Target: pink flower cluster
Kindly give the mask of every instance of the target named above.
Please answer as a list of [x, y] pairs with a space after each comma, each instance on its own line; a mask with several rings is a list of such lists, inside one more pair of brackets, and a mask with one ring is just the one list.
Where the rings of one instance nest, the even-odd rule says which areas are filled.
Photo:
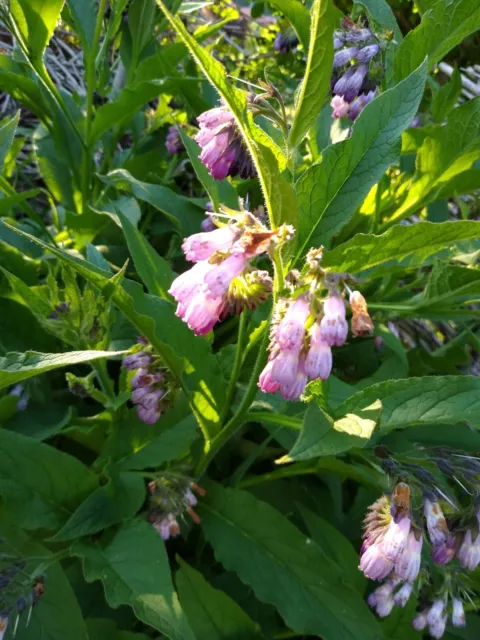
[[192, 268], [175, 279], [169, 291], [178, 304], [176, 315], [182, 318], [197, 335], [206, 335], [222, 317], [225, 310], [230, 308], [228, 297], [229, 288], [233, 280], [245, 272], [254, 256], [265, 251], [267, 247], [263, 244], [250, 243], [246, 240], [248, 235], [232, 224], [212, 231], [195, 234], [185, 239], [182, 248], [188, 260], [196, 263]]
[[324, 301], [322, 319], [316, 320], [307, 331], [307, 320], [310, 315], [310, 301], [308, 296], [301, 296], [289, 302], [283, 317], [273, 327], [269, 349], [270, 353], [269, 361], [260, 376], [258, 385], [264, 393], [274, 393], [279, 391], [286, 400], [296, 400], [302, 395], [309, 380], [327, 379], [332, 370], [332, 358], [331, 347], [344, 345], [347, 337], [348, 329], [344, 299], [338, 295], [330, 295]]
[[152, 525], [157, 531], [164, 541], [168, 540], [171, 537], [177, 537], [180, 533], [180, 526], [178, 520], [186, 512], [196, 524], [200, 523], [200, 518], [193, 508], [197, 505], [198, 501], [192, 490], [192, 489], [201, 496], [205, 495], [205, 490], [198, 486], [196, 483], [192, 482], [186, 488], [182, 489], [180, 495], [177, 496], [175, 489], [163, 487], [156, 482], [149, 483], [149, 492], [151, 496], [151, 500], [155, 506], [151, 511], [149, 518]]
[[153, 354], [147, 351], [141, 351], [125, 357], [123, 361], [124, 368], [130, 371], [137, 371], [131, 380], [132, 392], [131, 400], [136, 407], [138, 417], [147, 424], [155, 424], [160, 417], [163, 411], [162, 402], [166, 395], [167, 391], [165, 376], [163, 372], [159, 369], [158, 364]]

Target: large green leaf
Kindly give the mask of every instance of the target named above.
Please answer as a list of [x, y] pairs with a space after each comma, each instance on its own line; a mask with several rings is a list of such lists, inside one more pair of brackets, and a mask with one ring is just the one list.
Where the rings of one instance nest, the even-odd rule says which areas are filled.
[[176, 574], [176, 583], [179, 594], [180, 602], [188, 618], [194, 632], [196, 640], [256, 640], [262, 637], [258, 625], [239, 607], [237, 603], [223, 592], [212, 587], [201, 574], [181, 560], [179, 570]]
[[65, 0], [10, 0], [10, 11], [15, 21], [17, 29], [27, 44], [30, 56], [34, 61], [38, 61], [42, 59], [44, 51], [52, 35], [60, 16]]
[[437, 198], [443, 187], [458, 175], [470, 169], [472, 165], [480, 156], [480, 97], [455, 109], [451, 112], [446, 125], [438, 125], [430, 128], [417, 154], [415, 175], [409, 188], [407, 197], [391, 218], [389, 222], [407, 217], [413, 212]]
[[85, 501], [79, 506], [62, 528], [53, 538], [55, 542], [75, 539], [82, 536], [95, 534], [110, 526], [134, 517], [142, 505], [145, 499], [145, 481], [140, 475], [126, 472], [119, 473], [114, 469], [112, 475], [108, 482], [89, 495]]
[[13, 141], [18, 123], [20, 112], [16, 112], [18, 113], [0, 127], [0, 176], [2, 173], [5, 159], [13, 142]]
[[82, 558], [86, 581], [102, 580], [109, 605], [115, 609], [124, 604], [132, 607], [138, 619], [174, 640], [196, 640], [191, 630], [173, 587], [168, 560], [163, 541], [154, 528], [145, 521], [133, 520], [119, 528], [114, 537], [106, 536], [93, 544], [77, 543], [73, 548], [73, 552]]
[[349, 413], [358, 413], [378, 400], [382, 403], [382, 413], [380, 419], [380, 435], [397, 428], [402, 428], [417, 424], [437, 424], [469, 422], [476, 428], [480, 428], [480, 378], [471, 376], [427, 376], [422, 378], [413, 378], [387, 381], [370, 386], [355, 394], [336, 409], [336, 415], [340, 417]]
[[403, 37], [393, 12], [386, 0], [355, 0], [355, 5], [363, 7], [373, 20], [380, 25], [392, 31], [394, 34], [396, 42], [399, 43], [402, 41]]
[[137, 271], [150, 294], [159, 296], [160, 298], [171, 299], [167, 292], [174, 278], [174, 274], [166, 261], [153, 249], [144, 236], [125, 216], [121, 216], [121, 221], [125, 237]]
[[309, 47], [310, 37], [310, 13], [306, 6], [301, 3], [300, 0], [268, 0], [268, 4], [281, 12], [291, 23], [305, 51], [307, 51]]
[[311, 10], [311, 28], [310, 41], [304, 78], [300, 87], [296, 101], [294, 118], [289, 134], [289, 142], [292, 147], [296, 147], [314, 123], [323, 106], [323, 102], [330, 87], [333, 56], [333, 42], [334, 16], [331, 0], [314, 0]]
[[79, 460], [50, 446], [16, 433], [2, 429], [0, 433], [0, 492], [4, 501], [4, 516], [25, 529], [47, 528], [52, 529], [62, 525], [76, 507], [97, 485], [98, 481], [96, 475], [88, 470]]
[[150, 204], [158, 210], [164, 213], [176, 228], [184, 235], [188, 235], [197, 232], [203, 217], [202, 210], [189, 199], [162, 185], [152, 184], [137, 180], [124, 169], [119, 169], [113, 171], [106, 176], [102, 177], [103, 181], [120, 189], [131, 191], [135, 197]]
[[111, 274], [87, 262], [74, 257], [16, 228], [14, 230], [58, 257], [61, 261], [72, 266], [75, 271], [101, 290], [112, 295], [112, 301], [132, 323], [142, 335], [148, 339], [183, 386], [198, 420], [204, 427], [216, 430], [225, 398], [225, 383], [216, 357], [211, 353], [208, 343], [204, 338], [196, 337], [180, 319], [175, 315], [174, 306], [165, 300], [146, 294], [138, 284], [124, 279], [120, 285], [112, 289]]
[[190, 415], [178, 423], [165, 430], [157, 437], [137, 447], [134, 453], [122, 459], [119, 463], [120, 468], [125, 469], [136, 469], [155, 468], [169, 461], [181, 459], [189, 450], [197, 435], [194, 417]]
[[[59, 563], [58, 562], [48, 567], [46, 571], [45, 581], [47, 586], [45, 592], [37, 606], [33, 607], [31, 617], [27, 615], [21, 617], [15, 636], [15, 640], [70, 640], [88, 640], [87, 628], [83, 619], [82, 613], [72, 588]], [[13, 629], [13, 622], [9, 628]]]
[[375, 277], [398, 271], [425, 266], [431, 263], [439, 253], [446, 258], [460, 251], [459, 246], [463, 242], [476, 241], [480, 247], [480, 223], [471, 221], [458, 221], [439, 223], [422, 222], [407, 226], [396, 225], [381, 235], [370, 235], [358, 234], [343, 244], [324, 254], [323, 266], [337, 272], [348, 272], [363, 277]]
[[400, 137], [402, 132], [410, 123], [416, 113], [423, 93], [427, 66], [423, 64], [403, 82], [382, 94], [364, 109], [355, 123], [351, 138], [328, 147], [324, 151], [322, 161], [308, 169], [297, 182], [297, 189], [300, 211], [299, 225], [300, 247], [299, 258], [311, 247], [328, 246], [331, 240], [351, 219], [371, 188], [381, 177], [390, 164], [396, 160], [400, 152]]
[[429, 11], [424, 14], [420, 25], [408, 34], [400, 46], [395, 59], [395, 74], [398, 80], [405, 78], [411, 72], [428, 56], [428, 64], [429, 68], [440, 61], [448, 52], [463, 41], [466, 37], [480, 28], [480, 6], [477, 0], [438, 0]]
[[435, 122], [442, 123], [445, 118], [448, 114], [456, 105], [462, 89], [462, 76], [458, 68], [455, 68], [450, 79], [443, 85], [440, 88], [434, 96], [431, 105], [431, 112]]
[[362, 598], [345, 584], [336, 565], [283, 516], [271, 506], [258, 500], [247, 492], [210, 485], [200, 508], [205, 535], [212, 546], [218, 560], [229, 570], [236, 571], [243, 582], [251, 586], [260, 600], [275, 605], [289, 627], [300, 634], [320, 636], [326, 640], [376, 639], [382, 637], [375, 620]]
[[87, 50], [91, 48], [93, 42], [95, 30], [97, 7], [95, 0], [65, 0], [73, 20], [74, 27], [82, 42], [83, 47]]
[[302, 430], [291, 451], [276, 462], [281, 463], [306, 460], [317, 457], [335, 455], [354, 447], [363, 447], [367, 445], [375, 427], [380, 414], [381, 407], [379, 403], [366, 407], [355, 413], [349, 412], [334, 421], [314, 400], [307, 409]]
[[461, 304], [471, 304], [480, 301], [480, 273], [477, 269], [458, 266], [437, 262], [434, 266], [430, 274], [424, 291], [420, 301], [415, 300], [415, 308], [417, 309], [424, 307], [430, 309], [436, 307], [455, 306]]
[[26, 63], [20, 63], [14, 60], [9, 56], [2, 54], [0, 57], [0, 91], [7, 93], [24, 105], [44, 122], [49, 112], [41, 91], [37, 84], [29, 77], [29, 69]]
[[89, 362], [103, 358], [117, 357], [127, 353], [123, 351], [114, 352], [106, 351], [85, 350], [87, 351], [76, 351], [61, 353], [56, 353], [48, 354], [31, 351], [23, 353], [10, 353], [6, 356], [0, 358], [0, 389], [2, 389], [37, 375], [59, 368]]
[[264, 195], [268, 214], [273, 228], [285, 222], [294, 223], [297, 215], [297, 207], [295, 195], [292, 185], [284, 175], [286, 168], [286, 159], [284, 154], [274, 143], [269, 136], [256, 125], [246, 109], [246, 94], [236, 88], [227, 81], [226, 74], [222, 64], [213, 58], [207, 49], [201, 47], [188, 32], [181, 20], [172, 16], [161, 0], [156, 0], [168, 19], [172, 27], [192, 54], [200, 68], [222, 97], [234, 115], [245, 142], [255, 164]]

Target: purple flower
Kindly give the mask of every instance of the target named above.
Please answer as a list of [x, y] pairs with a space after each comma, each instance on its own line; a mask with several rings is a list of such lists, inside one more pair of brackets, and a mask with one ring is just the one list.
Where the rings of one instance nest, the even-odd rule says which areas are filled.
[[395, 603], [394, 602], [393, 591], [399, 582], [396, 579], [392, 580], [391, 579], [377, 589], [369, 596], [368, 601], [369, 606], [376, 609], [376, 613], [382, 618], [388, 616], [391, 612]]
[[411, 582], [406, 582], [397, 592], [394, 597], [394, 605], [404, 608], [407, 603], [410, 597], [413, 590], [413, 586]]
[[143, 351], [137, 353], [126, 356], [123, 360], [123, 367], [128, 370], [134, 370], [148, 367], [151, 361], [150, 355]]
[[350, 108], [350, 104], [344, 100], [343, 96], [335, 95], [332, 99], [330, 105], [333, 110], [332, 116], [337, 119], [338, 118], [343, 118], [347, 116], [349, 112]]
[[243, 178], [254, 177], [256, 174], [247, 149], [242, 140], [232, 113], [225, 107], [218, 107], [201, 114], [197, 119], [200, 126], [200, 130], [195, 139], [201, 148], [200, 160], [209, 169], [211, 176], [220, 181], [228, 176], [234, 176], [238, 174]]
[[348, 114], [349, 120], [355, 121], [361, 112], [365, 107], [368, 104], [375, 98], [376, 94], [376, 89], [365, 93], [361, 93], [350, 105], [350, 109]]
[[298, 46], [299, 42], [298, 38], [293, 34], [286, 34], [282, 32], [279, 32], [276, 37], [274, 43], [274, 50], [282, 54], [286, 54], [294, 49]]
[[437, 501], [433, 502], [427, 497], [424, 502], [424, 512], [429, 535], [433, 548], [432, 557], [437, 564], [447, 564], [455, 556], [456, 540], [450, 533], [444, 516], [441, 507]]
[[357, 56], [358, 52], [358, 48], [353, 46], [336, 52], [334, 56], [333, 63], [333, 68], [335, 68], [346, 65], [353, 59]]
[[395, 564], [395, 574], [402, 580], [408, 582], [413, 582], [418, 575], [421, 564], [421, 552], [423, 544], [423, 536], [421, 532], [417, 532], [414, 528], [411, 528], [404, 548], [402, 552], [399, 556]]
[[471, 571], [477, 568], [480, 563], [480, 534], [476, 532], [475, 537], [472, 529], [468, 529], [464, 534], [462, 542], [457, 553], [458, 559], [462, 567]]
[[364, 29], [353, 28], [346, 31], [344, 35], [345, 39], [349, 42], [354, 42], [356, 43], [368, 40], [373, 36], [372, 32], [368, 29], [364, 28]]
[[311, 380], [320, 379], [325, 380], [329, 377], [332, 367], [332, 355], [330, 346], [321, 339], [320, 323], [315, 323], [310, 330], [310, 347], [308, 351], [305, 363], [305, 371]]
[[383, 551], [386, 557], [393, 562], [396, 562], [403, 552], [405, 548], [410, 530], [411, 522], [410, 518], [407, 516], [400, 517], [397, 521], [397, 517], [393, 516], [389, 524], [388, 528], [382, 540]]
[[288, 384], [282, 384], [280, 387], [280, 392], [283, 398], [287, 400], [294, 401], [298, 400], [304, 391], [308, 380], [304, 367], [303, 359], [300, 358], [299, 361], [296, 375], [294, 380]]
[[324, 315], [320, 323], [320, 337], [323, 342], [330, 346], [342, 346], [346, 340], [348, 332], [348, 327], [345, 316], [346, 312], [343, 297], [336, 295], [331, 295], [324, 300], [323, 309]]
[[136, 406], [138, 418], [142, 421], [147, 424], [154, 424], [160, 419], [161, 412], [157, 410], [153, 407], [147, 408], [140, 404]]
[[199, 291], [186, 303], [182, 303], [178, 305], [176, 315], [184, 320], [190, 329], [197, 335], [205, 335], [211, 331], [219, 319], [223, 303], [222, 297], [212, 298], [206, 296], [204, 292]]
[[209, 259], [214, 253], [231, 249], [232, 246], [238, 236], [238, 232], [229, 226], [225, 226], [206, 233], [199, 233], [186, 237], [181, 247], [188, 261], [197, 262]]
[[279, 323], [276, 334], [276, 340], [281, 350], [296, 350], [301, 348], [305, 333], [305, 323], [310, 312], [310, 305], [305, 298], [300, 297], [291, 301], [283, 318]]
[[244, 271], [248, 263], [249, 259], [245, 253], [233, 253], [218, 265], [212, 265], [212, 268], [207, 271], [204, 278], [206, 297], [217, 298], [224, 295], [227, 291], [232, 280]]
[[377, 44], [373, 44], [362, 48], [355, 56], [358, 63], [367, 63], [374, 57], [378, 54], [380, 49]]
[[343, 37], [344, 36], [340, 37], [337, 35], [335, 35], [334, 38], [334, 50], [336, 50], [340, 48], [344, 45], [345, 41], [344, 41]]
[[447, 564], [455, 557], [457, 544], [456, 543], [456, 538], [452, 536], [447, 539], [445, 543], [439, 546], [435, 547], [432, 553], [432, 558], [436, 564], [443, 565]]
[[415, 630], [420, 631], [424, 630], [427, 625], [427, 619], [428, 611], [424, 611], [419, 613], [413, 618], [412, 625]]
[[175, 155], [181, 153], [184, 149], [184, 145], [177, 126], [170, 126], [168, 132], [166, 139], [165, 144], [167, 150], [170, 154]]
[[272, 380], [279, 384], [285, 389], [292, 387], [296, 384], [300, 354], [299, 350], [295, 351], [282, 351], [273, 359], [272, 374]]
[[442, 637], [446, 628], [447, 616], [444, 612], [445, 604], [443, 600], [436, 600], [427, 613], [427, 622], [429, 626], [429, 632], [431, 636], [438, 639]]
[[465, 614], [463, 605], [462, 601], [458, 598], [453, 597], [452, 602], [453, 607], [452, 616], [452, 622], [453, 626], [458, 627], [463, 627], [466, 625]]
[[361, 556], [359, 568], [367, 578], [374, 580], [382, 580], [388, 576], [391, 572], [394, 564], [393, 561], [386, 557], [383, 550], [383, 546], [381, 542], [375, 543], [368, 547]]
[[343, 96], [346, 101], [350, 103], [357, 97], [359, 93], [368, 71], [368, 66], [363, 64], [354, 69], [348, 70], [336, 83], [333, 89], [333, 94]]

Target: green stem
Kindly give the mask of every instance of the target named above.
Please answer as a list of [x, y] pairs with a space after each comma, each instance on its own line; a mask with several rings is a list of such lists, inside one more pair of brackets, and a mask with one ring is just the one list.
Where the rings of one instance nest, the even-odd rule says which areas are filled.
[[203, 474], [213, 458], [219, 450], [236, 432], [244, 423], [249, 408], [254, 399], [257, 392], [257, 380], [265, 360], [268, 332], [265, 332], [252, 373], [247, 390], [237, 411], [220, 433], [216, 435], [210, 443], [207, 443], [204, 453], [197, 466], [195, 476], [199, 477]]
[[249, 421], [277, 425], [298, 431], [302, 429], [303, 422], [301, 419], [272, 412], [257, 412], [253, 411], [246, 414], [245, 421]]
[[221, 419], [221, 424], [224, 424], [226, 416], [227, 416], [235, 393], [236, 385], [243, 361], [246, 323], [246, 313], [244, 310], [240, 316], [239, 320], [237, 344], [234, 363], [227, 390], [225, 404]]
[[113, 383], [111, 379], [108, 374], [106, 362], [102, 360], [98, 360], [92, 363], [92, 367], [93, 367], [100, 385], [103, 392], [110, 400], [114, 400], [115, 396], [114, 388]]
[[93, 120], [93, 99], [96, 86], [96, 59], [103, 23], [107, 0], [100, 0], [96, 20], [94, 35], [91, 47], [86, 58], [86, 97], [85, 136], [85, 147], [82, 162], [82, 192], [83, 212], [85, 212], [88, 198], [91, 179], [92, 167], [91, 140], [90, 142]]

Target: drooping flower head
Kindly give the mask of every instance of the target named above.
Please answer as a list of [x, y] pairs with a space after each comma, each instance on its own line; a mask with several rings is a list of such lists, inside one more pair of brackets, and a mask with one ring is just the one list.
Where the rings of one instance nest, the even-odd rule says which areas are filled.
[[233, 177], [237, 175], [244, 179], [256, 177], [256, 172], [252, 160], [239, 131], [232, 113], [227, 107], [221, 106], [210, 110], [202, 114], [197, 118], [200, 130], [195, 139], [201, 148], [200, 160], [209, 170], [214, 179], [221, 180], [229, 176]]
[[166, 149], [170, 154], [175, 155], [179, 154], [184, 151], [185, 148], [177, 126], [170, 126], [168, 132], [165, 142]]
[[465, 531], [459, 548], [457, 554], [458, 559], [462, 567], [471, 571], [475, 570], [480, 565], [480, 509], [478, 509], [476, 513], [476, 522]]
[[181, 531], [179, 521], [187, 513], [196, 525], [200, 522], [200, 518], [193, 508], [197, 505], [198, 500], [195, 493], [203, 498], [206, 491], [188, 478], [178, 474], [166, 473], [158, 476], [156, 480], [149, 483], [148, 517], [149, 521], [165, 542], [172, 537], [177, 537]]

